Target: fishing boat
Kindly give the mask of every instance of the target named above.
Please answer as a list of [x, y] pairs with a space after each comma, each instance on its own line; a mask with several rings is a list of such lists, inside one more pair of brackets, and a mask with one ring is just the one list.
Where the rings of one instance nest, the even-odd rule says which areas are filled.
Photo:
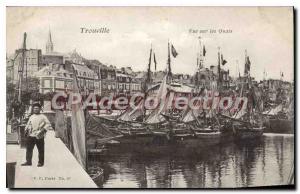
[[[106, 129], [122, 135], [118, 140], [121, 144], [148, 144], [152, 142], [155, 135], [160, 135], [160, 122], [154, 121], [156, 116], [155, 117], [156, 112], [152, 111], [149, 115], [146, 115], [145, 100], [148, 96], [148, 92], [149, 84], [151, 84], [151, 70], [152, 56], [154, 59], [155, 67], [156, 65], [155, 55], [152, 50], [152, 46], [151, 46], [148, 66], [145, 83], [143, 89], [144, 96], [142, 99], [138, 99], [134, 106], [128, 106], [128, 108], [120, 114], [117, 118], [113, 119], [101, 118], [103, 117], [97, 117], [99, 125], [99, 130]], [[159, 99], [164, 95], [165, 95], [166, 85], [164, 82], [160, 86], [159, 92], [156, 97]]]
[[245, 75], [247, 78], [247, 83], [243, 83], [240, 93], [240, 97], [247, 97], [248, 101], [247, 106], [242, 105], [240, 109], [233, 114], [232, 116], [228, 115], [221, 114], [222, 117], [228, 121], [226, 127], [232, 129], [232, 133], [234, 138], [239, 141], [241, 140], [258, 138], [262, 136], [265, 127], [263, 125], [263, 118], [261, 113], [263, 110], [263, 106], [262, 93], [259, 89], [252, 85], [250, 75], [250, 60], [248, 55], [247, 57], [247, 53], [245, 50]]
[[228, 131], [232, 130], [231, 134], [232, 134], [235, 140], [248, 139], [253, 138], [257, 138], [262, 136], [265, 127], [263, 127], [262, 122], [257, 122], [258, 118], [255, 119], [257, 120], [251, 119], [251, 122], [247, 117], [247, 115], [242, 115], [244, 116], [239, 118], [224, 116], [226, 115], [222, 115], [224, 118], [229, 120], [230, 124], [226, 125], [227, 129], [223, 129], [223, 130]]
[[250, 125], [238, 123], [234, 123], [236, 124], [233, 124], [233, 131], [236, 138], [241, 139], [257, 138], [262, 136], [263, 132], [263, 127]]
[[284, 106], [282, 103], [271, 109], [263, 113], [265, 120], [264, 124], [265, 128], [265, 132], [274, 133], [286, 133], [290, 134], [294, 133], [294, 121], [293, 106], [293, 102], [290, 102], [288, 106]]
[[[205, 114], [205, 111], [199, 107], [197, 109], [193, 109], [188, 105], [187, 108], [179, 114], [174, 114], [174, 111], [171, 111], [171, 113], [167, 113], [159, 112], [163, 119], [168, 123], [169, 129], [168, 137], [171, 142], [175, 142], [179, 144], [188, 145], [196, 144], [198, 146], [204, 146], [216, 144], [220, 142], [221, 133], [220, 130], [220, 126], [218, 120], [211, 118], [215, 117], [213, 110], [208, 110], [209, 114]], [[197, 56], [197, 66], [200, 72], [204, 65], [205, 48], [200, 37], [199, 42], [199, 46], [200, 50]], [[200, 86], [200, 83], [196, 83], [195, 91], [199, 91], [195, 94], [198, 98], [205, 93], [206, 89]], [[167, 92], [172, 92], [171, 90]], [[197, 74], [194, 75], [197, 76]]]

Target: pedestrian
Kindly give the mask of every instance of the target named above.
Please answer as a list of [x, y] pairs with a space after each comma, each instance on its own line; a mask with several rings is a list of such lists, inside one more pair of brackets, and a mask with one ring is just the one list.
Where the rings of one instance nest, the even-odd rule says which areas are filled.
[[51, 129], [51, 125], [47, 117], [44, 115], [40, 113], [41, 109], [41, 107], [40, 103], [33, 103], [32, 108], [32, 114], [29, 119], [25, 128], [25, 136], [27, 137], [26, 146], [26, 162], [21, 165], [24, 166], [31, 166], [32, 164], [32, 156], [34, 147], [36, 144], [38, 151], [38, 167], [42, 167], [44, 164], [44, 140], [47, 130]]

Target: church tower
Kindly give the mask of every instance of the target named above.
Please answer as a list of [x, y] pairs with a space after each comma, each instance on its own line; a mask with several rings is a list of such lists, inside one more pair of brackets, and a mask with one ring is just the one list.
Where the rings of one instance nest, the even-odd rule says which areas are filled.
[[54, 49], [52, 48], [54, 47], [53, 44], [50, 29], [49, 32], [48, 40], [46, 44], [46, 53], [50, 53], [53, 52]]

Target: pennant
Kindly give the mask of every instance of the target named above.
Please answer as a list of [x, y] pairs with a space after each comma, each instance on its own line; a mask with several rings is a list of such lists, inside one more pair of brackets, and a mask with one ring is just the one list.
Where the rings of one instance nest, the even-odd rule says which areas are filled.
[[155, 71], [156, 71], [157, 65], [155, 54], [153, 51], [153, 55], [155, 67]]
[[206, 54], [205, 44], [203, 47], [203, 56], [207, 55]]
[[148, 69], [149, 71], [151, 67], [151, 63], [152, 53], [152, 47], [150, 50], [149, 62], [148, 65]]
[[247, 56], [246, 65], [248, 73], [250, 70], [251, 64], [249, 56]]
[[174, 58], [176, 58], [176, 57], [178, 54], [173, 45], [171, 45], [171, 51]]
[[223, 54], [221, 54], [221, 62], [223, 66], [228, 62], [224, 59], [223, 58]]

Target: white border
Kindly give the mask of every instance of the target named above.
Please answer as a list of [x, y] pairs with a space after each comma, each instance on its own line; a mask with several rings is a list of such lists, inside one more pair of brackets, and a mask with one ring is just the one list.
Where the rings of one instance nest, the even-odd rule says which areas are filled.
[[[0, 79], [0, 90], [2, 94], [0, 97], [0, 105], [1, 133], [0, 137], [2, 142], [0, 146], [1, 166], [1, 177], [0, 181], [1, 185], [1, 192], [7, 193], [12, 192], [5, 188], [6, 184], [5, 168], [6, 164], [5, 158], [6, 152], [6, 131], [5, 127], [6, 119], [5, 115], [6, 113], [5, 109], [6, 105], [5, 103], [6, 99], [5, 93], [6, 89], [6, 78], [5, 74], [6, 70], [6, 60], [5, 62], [6, 54], [6, 6], [293, 6], [299, 9], [299, 1], [287, 0], [283, 1], [277, 0], [270, 0], [266, 1], [256, 0], [249, 1], [229, 0], [226, 1], [222, 0], [202, 0], [204, 1], [186, 0], [182, 1], [176, 0], [146, 0], [142, 1], [134, 0], [104, 0], [100, 1], [94, 0], [72, 0], [74, 1], [66, 0], [53, 0], [43, 1], [29, 0], [25, 1], [17, 0], [5, 0], [0, 2], [1, 27], [0, 34], [0, 38], [1, 61], [0, 70], [1, 74]], [[182, 190], [170, 190], [168, 191], [151, 191], [156, 193], [187, 192]], [[100, 190], [95, 192], [107, 193], [112, 191], [106, 191]], [[29, 191], [14, 191], [14, 193], [27, 192], [31, 192]], [[71, 192], [85, 193], [86, 191], [72, 191]], [[132, 192], [132, 190], [127, 191], [113, 191], [116, 192]], [[37, 190], [37, 192], [49, 192], [52, 190], [44, 191]], [[300, 68], [297, 68], [297, 73], [299, 77]], [[298, 18], [296, 26], [299, 26], [299, 20]], [[297, 90], [299, 93], [299, 86], [297, 82]], [[217, 189], [216, 193], [220, 193], [225, 191], [218, 191]], [[299, 155], [299, 149], [297, 149], [297, 155]], [[145, 190], [140, 190], [144, 192], [150, 192]], [[64, 191], [57, 191], [58, 193], [62, 193]], [[244, 192], [254, 192], [250, 190]], [[288, 191], [278, 191], [284, 193]], [[299, 55], [299, 49], [296, 54]], [[296, 118], [299, 119], [299, 113]], [[233, 190], [229, 190], [225, 192], [230, 192]], [[296, 175], [300, 175], [297, 172]], [[296, 180], [299, 180], [297, 176]], [[204, 190], [202, 191], [206, 192], [208, 191]], [[272, 192], [271, 190], [266, 192]]]

